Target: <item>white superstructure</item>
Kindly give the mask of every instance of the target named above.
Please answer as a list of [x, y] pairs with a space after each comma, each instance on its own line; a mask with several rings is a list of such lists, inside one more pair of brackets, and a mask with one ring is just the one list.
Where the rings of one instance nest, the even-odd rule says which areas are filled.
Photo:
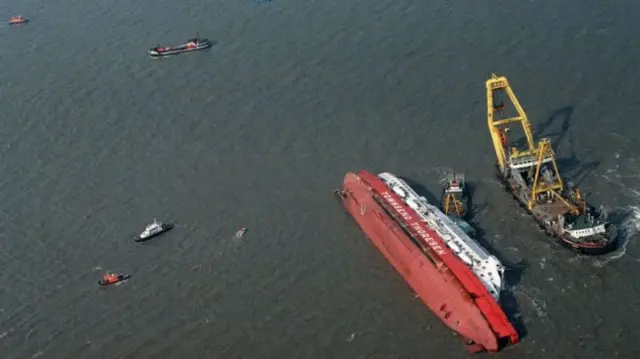
[[158, 222], [155, 218], [152, 223], [146, 226], [144, 230], [139, 236], [140, 240], [154, 235], [163, 231], [164, 229], [162, 222]]
[[407, 183], [391, 173], [386, 172], [378, 175], [392, 191], [400, 197], [410, 207], [415, 210], [430, 229], [436, 232], [445, 243], [462, 261], [466, 263], [475, 274], [482, 282], [494, 298], [498, 299], [503, 286], [504, 267], [496, 257], [490, 254], [466, 233], [438, 208], [428, 203], [427, 199], [418, 195]]

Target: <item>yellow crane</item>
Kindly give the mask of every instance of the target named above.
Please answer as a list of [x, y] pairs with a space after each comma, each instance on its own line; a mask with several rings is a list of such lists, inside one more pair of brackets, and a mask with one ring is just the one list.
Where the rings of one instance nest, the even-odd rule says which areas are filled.
[[454, 215], [461, 218], [467, 215], [464, 200], [466, 200], [466, 185], [463, 174], [455, 173], [450, 175], [443, 191], [443, 197], [442, 204], [443, 210], [446, 215]]
[[[548, 138], [542, 139], [536, 146], [527, 116], [510, 86], [506, 77], [493, 74], [486, 82], [487, 112], [488, 124], [500, 170], [504, 173], [508, 171], [527, 171], [526, 178], [533, 177], [533, 183], [530, 187], [529, 199], [527, 204], [530, 210], [539, 203], [540, 198], [545, 199], [548, 203], [553, 202], [557, 199], [567, 210], [577, 215], [579, 211], [577, 207], [572, 204], [560, 194], [565, 186], [558, 170], [554, 152]], [[514, 147], [509, 148], [507, 136], [509, 125], [519, 123], [522, 128], [527, 142], [525, 150]], [[504, 105], [501, 95], [506, 94], [513, 105], [517, 114], [511, 117], [499, 118], [504, 116]], [[541, 179], [540, 174], [543, 164], [550, 164], [553, 168], [554, 178]]]
[[444, 206], [443, 210], [446, 215], [454, 215], [462, 218], [465, 214], [465, 210], [464, 205], [461, 201], [456, 198], [454, 194], [450, 193], [445, 194]]

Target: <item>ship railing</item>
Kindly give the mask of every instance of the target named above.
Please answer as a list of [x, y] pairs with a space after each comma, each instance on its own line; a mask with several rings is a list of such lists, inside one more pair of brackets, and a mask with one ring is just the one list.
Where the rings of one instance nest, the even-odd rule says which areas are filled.
[[444, 190], [447, 192], [454, 192], [459, 193], [457, 192], [462, 192], [462, 188], [460, 186], [457, 186], [453, 187], [448, 187]]
[[461, 239], [460, 234], [453, 231], [447, 226], [442, 226], [437, 228], [434, 228], [440, 237], [441, 236], [447, 246], [454, 250], [450, 244], [451, 243], [459, 250], [455, 251], [458, 256], [462, 258], [463, 256], [469, 258], [470, 262], [465, 261], [473, 268], [480, 265], [486, 260], [470, 247], [470, 245], [465, 241]]
[[[537, 157], [534, 155], [526, 155], [519, 157], [510, 157], [509, 166], [513, 169], [519, 169], [528, 168], [537, 165]], [[549, 153], [543, 158], [542, 163], [547, 163], [552, 161], [554, 157], [553, 153]]]
[[[480, 266], [485, 262], [488, 255], [481, 246], [477, 245], [473, 246], [462, 238], [467, 235], [453, 223], [449, 226], [437, 217], [435, 213], [431, 212], [422, 217], [442, 239], [447, 247], [453, 250], [458, 257], [468, 264], [471, 269], [475, 272], [476, 268]], [[456, 252], [449, 243], [453, 243], [458, 249]], [[456, 227], [458, 230], [456, 233]]]
[[473, 257], [478, 258], [478, 260], [483, 260], [489, 256], [484, 249], [479, 245], [474, 242], [474, 246], [461, 238], [467, 237], [470, 241], [474, 240], [466, 234], [462, 229], [455, 224], [456, 223], [451, 222], [450, 225], [437, 218], [433, 218], [436, 224], [437, 225], [433, 226], [438, 228], [437, 232], [441, 233], [446, 232], [449, 236], [454, 237], [458, 237], [459, 241], [472, 253]]

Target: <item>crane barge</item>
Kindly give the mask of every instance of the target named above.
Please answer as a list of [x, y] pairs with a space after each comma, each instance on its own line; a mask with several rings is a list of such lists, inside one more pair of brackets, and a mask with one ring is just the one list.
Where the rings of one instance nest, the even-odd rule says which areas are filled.
[[[580, 189], [566, 187], [559, 171], [550, 139], [544, 138], [535, 143], [528, 118], [508, 82], [507, 77], [494, 75], [486, 81], [487, 112], [488, 126], [497, 158], [498, 177], [507, 190], [534, 218], [542, 229], [549, 235], [565, 246], [577, 252], [594, 255], [603, 254], [614, 248], [617, 237], [615, 226], [608, 221], [606, 212], [602, 206], [598, 209], [588, 203]], [[518, 148], [517, 143], [509, 141], [510, 124], [522, 127], [526, 141], [525, 148]], [[509, 98], [517, 114], [513, 117], [505, 116], [504, 94]]]

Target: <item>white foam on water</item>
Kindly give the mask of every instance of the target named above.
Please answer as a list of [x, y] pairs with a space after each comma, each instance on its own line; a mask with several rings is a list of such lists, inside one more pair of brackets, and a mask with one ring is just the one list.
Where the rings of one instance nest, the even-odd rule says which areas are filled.
[[352, 342], [355, 338], [357, 333], [356, 332], [352, 332], [354, 333], [350, 333], [352, 334], [347, 338], [346, 339], [347, 342]]
[[[623, 192], [629, 194], [631, 198], [640, 199], [640, 191], [633, 188], [628, 187], [618, 179], [623, 177], [618, 174], [618, 170], [616, 166], [616, 169], [611, 169], [607, 171], [607, 174], [599, 174], [599, 177], [603, 178], [604, 180], [617, 186], [621, 188]], [[640, 174], [636, 175], [624, 176], [624, 178], [636, 178], [640, 177]]]
[[517, 288], [516, 293], [525, 298], [529, 303], [534, 314], [539, 318], [547, 318], [548, 320], [548, 315], [546, 311], [547, 307], [547, 303], [542, 299], [542, 293], [539, 289], [531, 287], [532, 288]]
[[540, 269], [544, 269], [546, 264], [546, 258], [544, 257], [542, 257], [539, 262]]
[[[602, 257], [595, 258], [594, 266], [601, 267], [624, 256], [627, 252], [627, 247], [629, 243], [640, 231], [640, 205], [631, 205], [612, 209], [619, 214], [621, 219], [618, 223], [612, 223], [617, 227], [618, 235], [618, 249]], [[624, 196], [633, 200], [640, 200], [640, 191], [625, 184], [626, 181], [640, 179], [640, 167], [633, 157], [621, 155], [618, 151], [614, 155], [616, 162], [615, 166], [606, 170], [602, 173], [596, 173], [597, 176], [619, 188]], [[616, 133], [609, 133], [612, 135], [626, 140], [624, 137]], [[624, 160], [624, 163], [619, 162]]]
[[454, 172], [453, 168], [452, 168], [445, 166], [436, 166], [431, 168], [429, 172], [431, 172], [435, 173], [439, 183], [443, 184], [447, 183], [448, 179], [448, 175], [449, 177]]
[[6, 337], [15, 330], [12, 328], [10, 329], [9, 330], [2, 333], [0, 333], [0, 339], [2, 339]]
[[234, 235], [232, 240], [234, 243], [238, 243], [241, 242], [246, 232], [241, 232], [239, 229]]
[[619, 248], [611, 253], [604, 256], [604, 259], [596, 259], [593, 266], [601, 267], [612, 261], [614, 261], [622, 257], [626, 254], [628, 243], [640, 230], [640, 206], [629, 206], [623, 209], [627, 213], [620, 224], [616, 224], [618, 228], [618, 241], [620, 241]]

